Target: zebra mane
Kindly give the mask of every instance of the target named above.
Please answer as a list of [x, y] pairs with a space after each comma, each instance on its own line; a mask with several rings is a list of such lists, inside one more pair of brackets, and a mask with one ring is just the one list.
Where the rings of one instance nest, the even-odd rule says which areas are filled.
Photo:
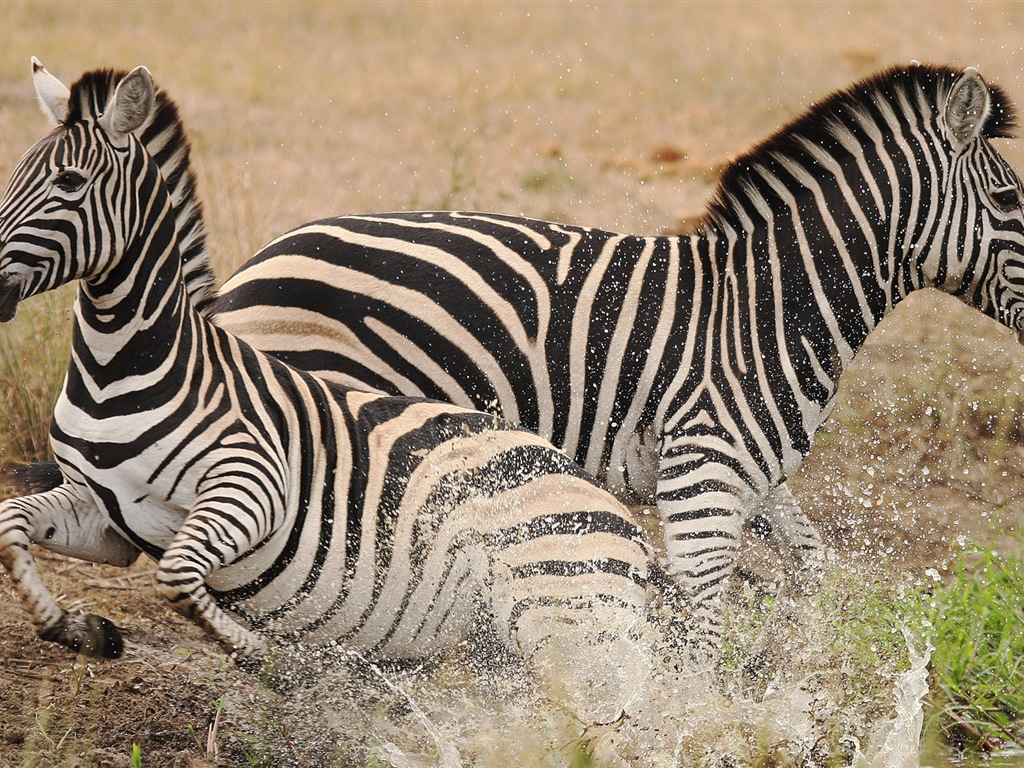
[[[195, 176], [190, 163], [190, 142], [185, 132], [177, 106], [164, 90], [157, 86], [155, 107], [149, 120], [134, 132], [150, 155], [155, 160], [169, 190], [174, 211], [185, 286], [193, 306], [202, 314], [208, 314], [214, 297], [215, 278], [210, 265], [210, 255], [207, 248], [202, 206], [196, 191]], [[118, 83], [127, 75], [127, 71], [102, 69], [86, 73], [70, 87], [69, 112], [64, 124], [69, 125], [101, 114]]]
[[[907, 114], [905, 105], [930, 104], [936, 114], [940, 112], [952, 87], [963, 72], [952, 67], [915, 64], [907, 67], [892, 67], [828, 96], [779, 130], [730, 163], [723, 172], [716, 190], [695, 231], [700, 234], [726, 226], [736, 228], [742, 211], [742, 201], [748, 198], [752, 188], [764, 188], [759, 168], [776, 169], [794, 160], [805, 166], [816, 164], [809, 159], [808, 144], [825, 148], [830, 153], [846, 151], [838, 148], [834, 133], [838, 126], [869, 141], [858, 123], [858, 116], [866, 115], [881, 123], [878, 105], [884, 102], [895, 115]], [[997, 85], [987, 84], [990, 97], [990, 112], [983, 126], [982, 135], [987, 138], [1013, 138], [1017, 122], [1016, 110], [1006, 92]]]

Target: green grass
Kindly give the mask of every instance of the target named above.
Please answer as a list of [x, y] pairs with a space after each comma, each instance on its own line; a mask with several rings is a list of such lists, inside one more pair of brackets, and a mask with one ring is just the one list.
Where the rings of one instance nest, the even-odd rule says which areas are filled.
[[940, 727], [950, 741], [964, 748], [987, 751], [1004, 746], [1024, 747], [1024, 554], [1000, 557], [990, 550], [962, 553], [953, 576], [936, 589], [930, 618], [933, 625], [932, 688], [931, 703]]
[[[944, 742], [963, 752], [983, 753], [1024, 744], [1024, 554], [1001, 557], [990, 550], [963, 549], [949, 576], [941, 580], [936, 572], [911, 582], [874, 563], [871, 574], [851, 563], [832, 568], [822, 590], [806, 612], [788, 617], [784, 599], [752, 595], [735, 599], [728, 607], [725, 651], [719, 677], [722, 688], [734, 696], [750, 689], [748, 662], [765, 644], [764, 637], [784, 637], [784, 662], [773, 671], [775, 683], [796, 679], [807, 689], [829, 695], [832, 703], [821, 712], [829, 742], [822, 759], [840, 761], [843, 737], [854, 736], [864, 745], [871, 741], [872, 729], [891, 715], [895, 682], [911, 668], [910, 643], [919, 651], [930, 645], [927, 734], [939, 734]], [[761, 744], [750, 747], [749, 764], [778, 765], [778, 755], [772, 756], [773, 738], [763, 736]], [[785, 626], [773, 635], [772, 624]], [[775, 640], [766, 647], [779, 647]]]

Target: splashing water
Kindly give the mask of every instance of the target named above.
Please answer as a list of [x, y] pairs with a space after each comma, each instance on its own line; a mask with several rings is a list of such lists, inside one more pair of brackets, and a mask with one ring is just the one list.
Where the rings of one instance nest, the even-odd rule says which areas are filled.
[[757, 767], [852, 766], [859, 768], [909, 768], [918, 766], [929, 648], [905, 603], [910, 599], [889, 581], [875, 580], [844, 562], [816, 598], [798, 598], [741, 587], [729, 594], [726, 647], [716, 670], [694, 669], [663, 623], [653, 625], [639, 642], [654, 650], [651, 670], [629, 693], [632, 700], [624, 717], [613, 724], [589, 727], [555, 705], [523, 662], [494, 650], [486, 637], [476, 637], [431, 666], [406, 667], [377, 663], [350, 652], [325, 654], [314, 671], [299, 672], [300, 683], [273, 704], [273, 712], [300, 747], [301, 759], [278, 759], [275, 765], [387, 765], [393, 768], [543, 766]]
[[896, 681], [894, 715], [878, 729], [871, 744], [865, 754], [855, 755], [857, 768], [918, 768], [921, 736], [923, 724], [923, 700], [928, 691], [928, 671], [927, 666], [931, 650], [927, 645], [922, 649], [917, 638], [904, 628], [910, 659], [911, 668], [899, 676]]
[[[440, 768], [459, 768], [462, 764], [461, 756], [455, 746], [447, 740], [436, 726], [401, 685], [393, 681], [377, 666], [357, 651], [351, 649], [349, 653], [363, 662], [380, 680], [389, 690], [403, 697], [409, 706], [411, 713], [433, 740], [439, 758], [437, 763]], [[385, 741], [382, 745], [378, 756], [397, 768], [411, 768], [417, 764], [394, 744]]]

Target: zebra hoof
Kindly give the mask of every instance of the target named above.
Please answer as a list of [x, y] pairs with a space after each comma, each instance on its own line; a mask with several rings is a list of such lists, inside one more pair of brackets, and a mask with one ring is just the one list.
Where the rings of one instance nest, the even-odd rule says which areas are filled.
[[247, 674], [254, 675], [260, 675], [263, 671], [263, 661], [258, 655], [242, 655], [234, 652], [231, 656], [239, 670]]
[[110, 620], [95, 614], [84, 614], [70, 619], [62, 625], [40, 632], [40, 637], [64, 645], [72, 650], [87, 656], [105, 658], [118, 658], [123, 655], [124, 643], [119, 630]]

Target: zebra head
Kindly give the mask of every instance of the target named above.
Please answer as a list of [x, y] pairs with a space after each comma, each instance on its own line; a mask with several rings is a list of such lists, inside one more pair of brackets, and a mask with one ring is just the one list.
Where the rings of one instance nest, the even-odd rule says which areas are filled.
[[[1014, 136], [1015, 110], [1001, 87], [985, 83], [975, 69], [916, 65], [889, 69], [831, 95], [727, 167], [698, 233], [773, 232], [771, 251], [780, 258], [805, 253], [819, 266], [842, 263], [848, 276], [860, 279], [861, 308], [842, 331], [856, 347], [894, 305], [917, 288], [934, 287], [956, 296], [1020, 333], [1024, 328], [1024, 218], [1021, 183], [991, 141]], [[839, 283], [828, 281], [820, 285], [836, 308], [850, 300]], [[793, 258], [792, 267], [798, 275], [805, 265]]]
[[968, 68], [946, 89], [938, 88], [940, 111], [935, 129], [939, 134], [948, 157], [935, 164], [940, 168], [946, 166], [944, 179], [941, 172], [933, 195], [938, 196], [935, 237], [919, 252], [922, 284], [933, 286], [957, 297], [1014, 330], [1020, 340], [1024, 331], [1024, 190], [1018, 177], [992, 144], [991, 138], [1011, 138], [1015, 115], [1008, 99], [997, 86], [986, 85], [976, 70]]
[[[89, 73], [69, 90], [33, 59], [34, 80], [41, 107], [56, 127], [25, 154], [16, 167], [0, 205], [0, 323], [13, 318], [19, 301], [79, 278], [95, 278], [115, 269], [131, 238], [134, 221], [142, 215], [134, 186], [125, 181], [147, 171], [146, 153], [132, 133], [150, 119], [156, 91], [148, 71], [142, 66], [125, 75], [103, 105], [89, 97], [98, 91], [86, 79], [108, 76], [106, 72]], [[124, 210], [135, 214], [123, 216], [109, 210], [111, 200], [120, 201]]]

